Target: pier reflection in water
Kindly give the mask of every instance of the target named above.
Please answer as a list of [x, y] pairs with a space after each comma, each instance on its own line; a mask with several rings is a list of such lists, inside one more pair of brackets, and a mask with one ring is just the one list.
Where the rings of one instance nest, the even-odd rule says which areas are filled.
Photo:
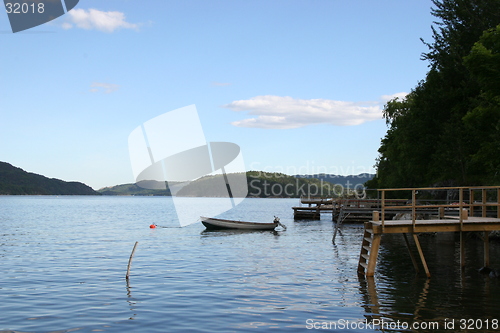
[[[460, 269], [460, 256], [459, 235], [452, 233], [439, 233], [420, 236], [420, 241], [433, 277], [427, 278], [423, 272], [416, 274], [413, 266], [408, 257], [408, 251], [401, 235], [385, 235], [380, 249], [377, 271], [374, 277], [359, 276], [360, 289], [367, 318], [371, 321], [404, 322], [410, 325], [415, 322], [423, 327], [435, 323], [436, 327], [427, 327], [429, 332], [437, 328], [444, 330], [446, 325], [455, 324], [455, 329], [472, 328], [478, 329], [481, 325], [481, 332], [496, 332], [500, 327], [500, 296], [500, 279], [479, 272], [483, 262], [483, 253], [482, 240], [470, 233], [466, 242], [467, 260], [465, 270]], [[493, 269], [500, 267], [500, 243], [492, 242], [490, 248]]]

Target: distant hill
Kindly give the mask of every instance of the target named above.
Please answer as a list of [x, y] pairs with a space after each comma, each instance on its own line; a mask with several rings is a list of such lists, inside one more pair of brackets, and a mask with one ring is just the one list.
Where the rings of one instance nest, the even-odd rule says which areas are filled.
[[164, 182], [150, 181], [144, 181], [136, 183], [130, 184], [125, 184], [102, 188], [97, 191], [103, 195], [123, 195], [146, 196], [170, 196], [171, 194], [170, 189], [166, 186]]
[[325, 174], [303, 175], [295, 175], [295, 177], [300, 178], [307, 178], [311, 179], [312, 178], [317, 179], [324, 182], [328, 182], [332, 184], [337, 184], [343, 186], [345, 189], [349, 185], [350, 188], [352, 188], [358, 184], [363, 184], [368, 181], [374, 178], [375, 174], [363, 173], [357, 175], [342, 176], [330, 174]]
[[5, 162], [0, 162], [0, 195], [101, 195], [90, 187], [80, 182], [67, 182], [57, 179], [47, 177], [33, 173], [26, 172], [22, 169]]
[[255, 197], [284, 197], [297, 198], [303, 196], [328, 196], [335, 195], [335, 193], [341, 193], [342, 190], [329, 183], [322, 182], [319, 180], [311, 177], [309, 178], [305, 177], [301, 178], [280, 173], [271, 173], [259, 171], [249, 171], [247, 174], [248, 187], [249, 191], [248, 196]]
[[[373, 178], [373, 174], [363, 174], [352, 176], [341, 176], [324, 174], [312, 175], [300, 175], [292, 176], [279, 173], [271, 173], [259, 171], [246, 171], [248, 191], [248, 197], [283, 197], [318, 196], [341, 195], [344, 188], [353, 190], [356, 185], [361, 184]], [[224, 180], [222, 175], [212, 175], [200, 178], [177, 190], [176, 196], [195, 197], [201, 196], [220, 197], [227, 196], [227, 190], [224, 184]], [[169, 188], [165, 189], [165, 184], [162, 182], [148, 181], [141, 184], [124, 184], [100, 189], [99, 192], [104, 195], [141, 195], [145, 196], [154, 195], [160, 196], [165, 195], [171, 195]], [[232, 189], [233, 193], [240, 193], [244, 191], [241, 189]], [[169, 183], [172, 186], [177, 185]]]
[[[327, 196], [332, 194], [333, 190], [332, 186], [326, 186], [316, 179], [301, 179], [291, 176], [279, 173], [272, 173], [257, 171], [250, 171], [246, 173], [246, 181], [248, 189], [247, 197], [258, 197], [262, 198], [277, 197], [284, 198], [306, 196], [310, 194], [314, 196], [322, 195]], [[212, 175], [203, 177], [193, 182], [179, 190], [176, 195], [178, 196], [195, 197], [201, 196], [224, 197], [228, 195], [227, 189], [222, 175]], [[236, 198], [240, 192], [240, 195], [246, 193], [246, 189], [231, 187], [232, 193]], [[229, 179], [236, 174], [227, 174]]]

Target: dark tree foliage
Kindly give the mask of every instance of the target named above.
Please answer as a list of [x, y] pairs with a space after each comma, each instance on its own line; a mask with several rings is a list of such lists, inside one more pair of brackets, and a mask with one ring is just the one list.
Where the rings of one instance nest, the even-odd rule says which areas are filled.
[[465, 64], [470, 73], [472, 78], [476, 80], [481, 90], [475, 101], [475, 108], [468, 112], [463, 119], [467, 130], [471, 132], [475, 137], [481, 138], [477, 143], [477, 149], [471, 156], [471, 167], [475, 169], [477, 173], [483, 173], [487, 182], [496, 184], [500, 183], [500, 64], [500, 24], [496, 28], [486, 31], [481, 38], [473, 47], [470, 53], [465, 59]]
[[428, 60], [430, 69], [425, 78], [403, 100], [397, 99], [388, 102], [383, 111], [389, 130], [382, 140], [377, 161], [378, 176], [368, 183], [368, 187], [412, 187], [438, 185], [491, 185], [500, 181], [495, 175], [500, 165], [498, 158], [490, 159], [495, 152], [492, 142], [498, 138], [500, 125], [497, 121], [500, 113], [499, 104], [495, 102], [499, 95], [498, 82], [498, 58], [488, 58], [490, 53], [495, 53], [495, 37], [491, 31], [500, 23], [500, 0], [433, 0], [434, 6], [432, 13], [438, 20], [432, 28], [434, 42], [426, 44], [430, 51], [422, 55], [422, 59]]
[[491, 29], [500, 23], [498, 20], [500, 16], [500, 2], [496, 0], [433, 0], [434, 8], [431, 9], [431, 14], [441, 20], [433, 22], [437, 27], [432, 27], [434, 43], [428, 43], [424, 42], [431, 50], [427, 53], [423, 54], [422, 58], [429, 61], [432, 68], [442, 72], [452, 71], [458, 69], [462, 69], [462, 58], [469, 53], [472, 46], [479, 38], [485, 30]]

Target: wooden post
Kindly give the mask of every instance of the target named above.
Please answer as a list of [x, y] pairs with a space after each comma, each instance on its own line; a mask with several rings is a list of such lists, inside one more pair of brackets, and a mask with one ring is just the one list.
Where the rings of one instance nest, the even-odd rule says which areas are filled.
[[[382, 230], [382, 234], [384, 231], [385, 211], [385, 190], [382, 189], [381, 198], [381, 212]], [[499, 200], [499, 217], [500, 215], [500, 198]], [[499, 192], [500, 194], [500, 189]]]
[[463, 210], [463, 188], [459, 188], [459, 213], [460, 233], [460, 260], [461, 268], [464, 269], [465, 265], [465, 245], [464, 243], [465, 241], [463, 229], [463, 219], [464, 221], [463, 215], [464, 217]]
[[422, 263], [427, 277], [430, 277], [430, 273], [422, 250], [418, 239], [418, 234], [413, 233], [413, 237]]
[[138, 244], [138, 242], [136, 241], [131, 254], [129, 259], [127, 271], [126, 276], [127, 281], [129, 278], [131, 265], [133, 257], [135, 253], [136, 248]]
[[380, 219], [380, 213], [377, 211], [373, 211], [372, 214], [372, 221], [379, 221]]
[[469, 205], [470, 216], [474, 216], [474, 212], [475, 208], [474, 203], [474, 191], [475, 190], [471, 189], [469, 191], [469, 201], [470, 207]]
[[487, 205], [486, 207], [487, 199], [487, 194], [486, 189], [482, 189], [482, 217], [486, 217], [487, 215]]
[[461, 211], [461, 219], [464, 220], [468, 220], [468, 210], [465, 208], [464, 207]]
[[414, 188], [412, 191], [412, 232], [415, 232], [416, 216], [416, 191]]
[[500, 218], [500, 188], [498, 188], [497, 191], [497, 217]]
[[369, 277], [374, 275], [376, 265], [378, 256], [378, 252], [381, 240], [381, 234], [375, 234], [374, 233], [369, 256], [368, 266], [365, 275]]
[[459, 215], [460, 227], [460, 231], [462, 231], [463, 227], [463, 216], [462, 212], [463, 208], [463, 188], [459, 188]]
[[439, 219], [444, 219], [444, 214], [445, 212], [444, 207], [438, 207], [438, 213]]

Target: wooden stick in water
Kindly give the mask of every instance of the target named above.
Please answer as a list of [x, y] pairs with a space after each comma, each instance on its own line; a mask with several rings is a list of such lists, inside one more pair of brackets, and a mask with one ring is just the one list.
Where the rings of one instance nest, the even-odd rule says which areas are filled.
[[131, 254], [129, 259], [127, 271], [126, 276], [127, 281], [129, 278], [131, 265], [133, 257], [135, 253], [136, 248], [138, 244], [138, 241], [136, 241]]

